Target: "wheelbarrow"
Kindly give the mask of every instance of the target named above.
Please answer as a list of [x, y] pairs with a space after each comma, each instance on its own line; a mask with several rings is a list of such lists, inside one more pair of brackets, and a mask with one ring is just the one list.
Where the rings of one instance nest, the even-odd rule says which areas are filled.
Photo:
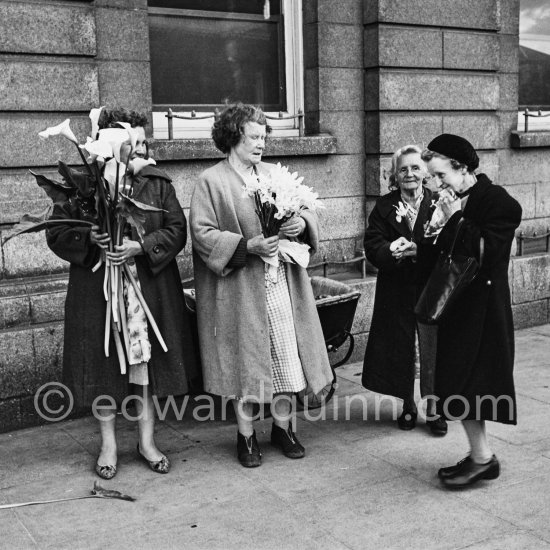
[[[308, 389], [298, 393], [297, 398], [298, 404], [303, 408], [317, 408], [328, 402], [332, 397], [335, 390], [336, 376], [335, 369], [347, 362], [353, 353], [354, 347], [354, 338], [351, 332], [358, 301], [361, 293], [348, 285], [328, 278], [314, 276], [310, 278], [327, 351], [331, 353], [337, 352], [347, 342], [348, 347], [344, 357], [331, 366], [333, 377], [331, 382], [316, 395]], [[196, 310], [194, 289], [184, 289], [186, 307], [191, 314], [193, 337], [198, 345], [198, 333], [196, 325]]]
[[297, 400], [302, 408], [317, 408], [328, 402], [332, 397], [335, 390], [336, 376], [335, 369], [347, 362], [353, 353], [355, 344], [353, 335], [351, 332], [357, 306], [361, 293], [345, 283], [322, 277], [315, 276], [310, 279], [316, 302], [316, 306], [322, 329], [327, 352], [335, 353], [347, 342], [348, 348], [343, 358], [331, 365], [333, 380], [316, 395], [307, 388], [297, 394]]

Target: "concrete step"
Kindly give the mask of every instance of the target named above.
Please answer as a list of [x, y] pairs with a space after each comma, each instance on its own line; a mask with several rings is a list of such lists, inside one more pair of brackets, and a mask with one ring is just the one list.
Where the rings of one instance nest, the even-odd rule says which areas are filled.
[[64, 320], [64, 313], [63, 309], [68, 279], [68, 274], [58, 274], [39, 277], [11, 279], [0, 282], [0, 331], [7, 329]]

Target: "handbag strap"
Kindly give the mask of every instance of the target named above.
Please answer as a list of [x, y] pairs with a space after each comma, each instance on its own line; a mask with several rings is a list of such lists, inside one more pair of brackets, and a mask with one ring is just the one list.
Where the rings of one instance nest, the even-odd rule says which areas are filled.
[[[456, 242], [462, 226], [464, 222], [464, 217], [461, 217], [457, 224], [455, 234], [453, 240], [452, 245], [448, 254], [448, 256], [452, 256]], [[480, 237], [479, 248], [479, 267], [481, 267], [483, 260], [484, 256], [485, 242], [483, 237]]]

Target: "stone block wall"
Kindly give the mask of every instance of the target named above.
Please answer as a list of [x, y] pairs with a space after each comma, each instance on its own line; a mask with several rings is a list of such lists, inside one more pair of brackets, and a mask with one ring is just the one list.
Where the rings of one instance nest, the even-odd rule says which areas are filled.
[[[510, 133], [517, 128], [518, 0], [303, 0], [304, 85], [306, 139], [269, 140], [266, 161], [287, 164], [319, 192], [328, 208], [320, 214], [323, 242], [312, 260], [352, 258], [361, 247], [366, 218], [376, 198], [387, 191], [387, 173], [392, 152], [401, 145], [412, 142], [424, 146], [441, 131], [462, 134], [479, 149], [482, 169], [520, 201], [524, 210], [523, 231], [543, 231], [550, 221], [550, 155], [545, 147], [511, 148]], [[0, 238], [4, 237], [23, 213], [44, 211], [50, 201], [36, 185], [28, 168], [54, 176], [57, 158], [74, 164], [80, 161], [73, 147], [62, 140], [39, 141], [36, 133], [67, 118], [82, 143], [89, 132], [88, 111], [99, 105], [121, 105], [150, 112], [152, 107], [146, 0], [0, 0]], [[46, 248], [42, 233], [15, 238], [0, 248], [0, 432], [38, 423], [32, 400], [36, 389], [45, 382], [61, 380], [63, 308], [68, 266]], [[510, 269], [516, 327], [549, 322], [550, 268], [548, 253], [516, 258]], [[208, 142], [197, 140], [154, 141], [152, 149], [162, 168], [169, 173], [186, 215], [197, 176], [221, 157]], [[362, 292], [353, 328], [357, 344], [352, 360], [362, 359], [372, 315], [376, 277], [370, 274], [366, 279], [349, 281]], [[193, 276], [189, 247], [177, 258], [183, 280]], [[541, 145], [538, 135], [528, 141]]]

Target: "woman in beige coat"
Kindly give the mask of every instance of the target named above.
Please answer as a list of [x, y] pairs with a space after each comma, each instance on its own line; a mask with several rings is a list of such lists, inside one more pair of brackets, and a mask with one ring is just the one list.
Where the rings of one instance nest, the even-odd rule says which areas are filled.
[[[212, 134], [216, 146], [227, 155], [226, 159], [202, 173], [191, 200], [190, 223], [193, 248], [199, 336], [206, 392], [232, 398], [238, 421], [237, 453], [241, 464], [246, 467], [260, 466], [261, 456], [252, 421], [254, 403], [270, 403], [274, 419], [270, 442], [290, 458], [302, 458], [306, 452], [296, 438], [290, 419], [292, 394], [308, 386], [316, 393], [333, 380], [312, 290], [306, 270], [298, 265], [280, 262], [276, 284], [266, 276], [265, 262], [259, 257], [278, 255], [278, 237], [264, 238], [254, 207], [254, 199], [242, 193], [246, 179], [269, 173], [270, 165], [261, 162], [267, 130], [266, 117], [259, 108], [238, 104], [227, 108], [214, 125]], [[314, 250], [318, 242], [318, 225], [314, 213], [304, 212], [302, 216], [292, 218], [283, 224], [280, 234], [309, 244]]]

